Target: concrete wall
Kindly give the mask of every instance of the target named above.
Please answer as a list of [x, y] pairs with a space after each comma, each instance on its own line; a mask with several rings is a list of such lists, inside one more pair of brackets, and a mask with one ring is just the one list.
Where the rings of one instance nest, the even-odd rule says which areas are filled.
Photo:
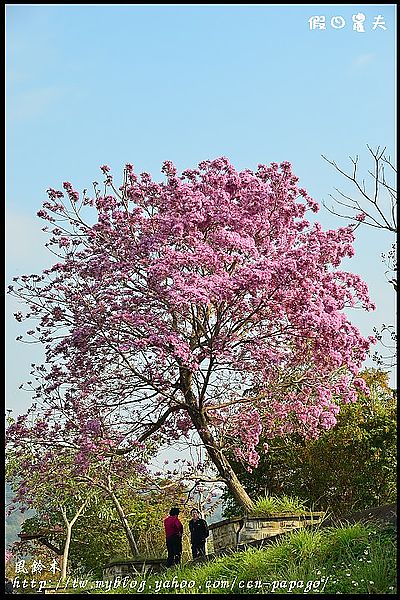
[[317, 512], [300, 515], [283, 513], [265, 517], [248, 517], [228, 519], [224, 521], [210, 525], [210, 530], [212, 533], [212, 540], [214, 552], [217, 553], [230, 548], [234, 548], [239, 545], [261, 540], [314, 523], [319, 523], [324, 513]]
[[166, 559], [147, 559], [137, 560], [134, 559], [130, 560], [109, 562], [103, 569], [103, 576], [112, 578], [118, 576], [124, 577], [125, 576], [139, 573], [143, 574], [147, 574], [161, 571], [166, 565]]

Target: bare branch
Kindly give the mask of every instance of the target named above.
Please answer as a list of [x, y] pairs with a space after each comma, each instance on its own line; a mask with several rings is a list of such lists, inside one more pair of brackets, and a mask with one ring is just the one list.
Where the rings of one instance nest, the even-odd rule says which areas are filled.
[[[394, 233], [397, 232], [396, 212], [397, 200], [397, 190], [386, 180], [384, 170], [386, 165], [396, 173], [396, 170], [388, 158], [385, 157], [386, 146], [382, 150], [379, 145], [374, 151], [369, 145], [366, 146], [372, 157], [374, 164], [374, 169], [367, 171], [373, 182], [373, 189], [370, 194], [367, 192], [364, 179], [360, 182], [357, 171], [358, 167], [359, 157], [349, 158], [353, 166], [351, 173], [347, 173], [344, 169], [340, 168], [336, 162], [322, 155], [323, 159], [330, 164], [343, 176], [352, 183], [366, 203], [365, 208], [361, 205], [360, 201], [341, 191], [335, 188], [336, 192], [351, 203], [343, 202], [331, 194], [330, 195], [337, 204], [353, 210], [358, 210], [365, 215], [363, 222], [354, 215], [341, 214], [333, 209], [329, 209], [323, 201], [323, 205], [330, 213], [340, 217], [353, 220], [357, 220], [365, 225], [387, 230]], [[387, 207], [385, 202], [384, 193], [389, 197], [389, 204]]]

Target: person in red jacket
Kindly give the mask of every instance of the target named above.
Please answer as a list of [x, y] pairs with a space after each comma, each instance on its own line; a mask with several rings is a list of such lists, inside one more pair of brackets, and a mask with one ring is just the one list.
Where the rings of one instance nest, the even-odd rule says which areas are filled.
[[179, 508], [174, 507], [169, 511], [169, 516], [164, 519], [164, 524], [168, 556], [167, 561], [167, 567], [169, 567], [180, 563], [182, 551], [182, 544], [183, 526], [178, 517], [180, 511]]

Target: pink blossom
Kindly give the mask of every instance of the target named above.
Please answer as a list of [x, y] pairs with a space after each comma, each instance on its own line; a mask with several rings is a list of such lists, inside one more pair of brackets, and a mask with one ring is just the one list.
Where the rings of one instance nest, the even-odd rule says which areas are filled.
[[360, 378], [355, 378], [353, 382], [354, 387], [361, 392], [368, 396], [370, 395], [370, 391], [368, 386], [364, 379]]

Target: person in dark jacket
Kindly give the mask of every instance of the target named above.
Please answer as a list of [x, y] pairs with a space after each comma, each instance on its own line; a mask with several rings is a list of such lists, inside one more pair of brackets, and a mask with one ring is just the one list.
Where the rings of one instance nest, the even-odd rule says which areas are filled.
[[205, 549], [206, 539], [209, 535], [209, 529], [207, 524], [205, 520], [200, 517], [200, 512], [196, 509], [192, 509], [191, 512], [192, 519], [189, 522], [189, 527], [191, 535], [191, 539], [192, 553], [193, 559], [200, 557], [205, 555]]
[[174, 507], [169, 511], [169, 516], [164, 519], [164, 524], [168, 556], [167, 561], [167, 567], [169, 567], [180, 563], [182, 551], [182, 544], [183, 526], [178, 517], [180, 511], [179, 508]]
[[13, 583], [9, 578], [5, 577], [5, 592], [6, 594], [10, 594], [14, 593], [13, 587]]

